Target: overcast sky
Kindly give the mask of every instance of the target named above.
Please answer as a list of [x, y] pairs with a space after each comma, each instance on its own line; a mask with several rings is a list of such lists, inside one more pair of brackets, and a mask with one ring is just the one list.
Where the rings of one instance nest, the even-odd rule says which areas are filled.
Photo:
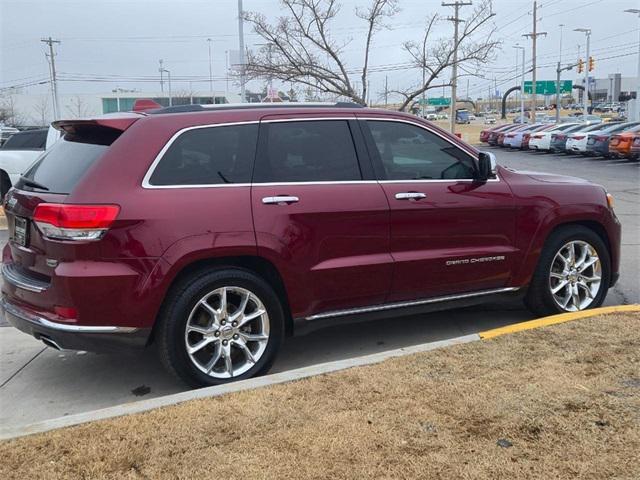
[[[39, 38], [51, 36], [61, 41], [56, 47], [56, 65], [61, 78], [60, 93], [109, 92], [117, 86], [147, 92], [159, 91], [158, 61], [161, 57], [174, 78], [174, 90], [191, 88], [188, 81], [178, 82], [179, 78], [189, 78], [193, 90], [207, 91], [209, 70], [207, 37], [213, 40], [213, 67], [216, 91], [225, 90], [225, 50], [237, 50], [237, 0], [0, 0], [0, 87], [29, 84], [47, 81], [49, 73], [44, 53], [46, 48]], [[592, 28], [591, 52], [597, 61], [595, 75], [599, 79], [616, 72], [635, 77], [640, 21], [636, 16], [622, 11], [629, 8], [640, 8], [640, 0], [540, 0], [538, 30], [549, 33], [538, 41], [538, 80], [555, 79], [554, 67], [558, 60], [560, 24], [564, 24], [562, 55], [567, 62], [578, 59], [578, 45], [584, 58], [585, 35], [572, 30], [581, 27]], [[436, 12], [447, 16], [453, 9], [441, 6], [441, 0], [400, 0], [401, 11], [389, 22], [392, 28], [376, 35], [371, 63], [374, 67], [386, 66], [388, 70], [373, 74], [371, 80], [375, 98], [383, 89], [386, 75], [390, 89], [406, 87], [420, 79], [421, 72], [398, 68], [408, 59], [401, 49], [403, 41], [419, 38], [427, 16]], [[527, 46], [527, 61], [531, 58], [531, 42], [520, 35], [532, 30], [532, 0], [494, 0], [494, 23], [499, 29], [496, 37], [504, 43], [496, 61], [482, 71], [485, 78], [469, 77], [469, 88], [471, 97], [486, 95], [495, 75], [500, 92], [518, 82], [508, 79], [514, 75], [517, 50], [511, 48], [517, 43]], [[333, 30], [334, 37], [351, 43], [344, 50], [350, 67], [362, 66], [363, 24], [353, 14], [356, 5], [368, 4], [368, 0], [342, 0], [342, 10]], [[278, 15], [279, 0], [244, 0], [244, 10], [261, 11], [274, 18]], [[250, 48], [261, 41], [245, 23], [245, 43]], [[435, 36], [452, 36], [452, 22], [442, 22]], [[459, 96], [467, 95], [467, 76], [459, 81]], [[27, 86], [26, 92], [44, 92], [48, 85]], [[473, 7], [463, 7], [462, 15], [469, 14]], [[575, 79], [576, 73], [569, 73], [564, 78]], [[135, 82], [131, 78], [149, 80]]]

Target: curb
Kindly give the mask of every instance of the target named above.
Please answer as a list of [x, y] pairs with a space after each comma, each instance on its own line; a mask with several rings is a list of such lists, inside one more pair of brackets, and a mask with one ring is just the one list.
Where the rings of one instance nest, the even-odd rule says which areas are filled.
[[640, 304], [634, 304], [632, 305], [625, 305], [606, 307], [576, 312], [572, 312], [554, 315], [530, 321], [518, 323], [482, 332], [478, 334], [483, 340], [497, 337], [503, 335], [567, 322], [591, 317], [604, 314], [624, 312], [640, 312]]
[[361, 366], [376, 364], [388, 359], [437, 349], [454, 345], [468, 343], [481, 340], [477, 333], [445, 340], [433, 342], [342, 360], [315, 365], [212, 387], [208, 387], [121, 405], [43, 421], [20, 427], [0, 428], [0, 440], [6, 440], [66, 427], [133, 414], [144, 412], [157, 408], [169, 406], [196, 399], [216, 397], [221, 395], [284, 383], [319, 375]]
[[380, 363], [388, 359], [424, 352], [455, 345], [490, 339], [504, 335], [610, 313], [627, 312], [640, 312], [640, 304], [598, 308], [591, 310], [554, 315], [473, 334], [363, 356], [315, 365], [212, 387], [208, 387], [120, 405], [43, 421], [20, 427], [0, 428], [0, 440], [7, 440], [57, 429], [144, 412], [193, 400], [212, 397], [295, 381], [310, 377], [339, 371], [351, 368]]

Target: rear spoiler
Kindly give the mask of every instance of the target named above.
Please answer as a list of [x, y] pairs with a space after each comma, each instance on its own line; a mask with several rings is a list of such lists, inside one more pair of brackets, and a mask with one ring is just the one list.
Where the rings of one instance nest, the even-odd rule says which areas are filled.
[[80, 129], [100, 127], [108, 128], [120, 131], [124, 131], [140, 118], [140, 115], [132, 115], [130, 114], [125, 116], [97, 118], [95, 119], [82, 119], [60, 120], [54, 121], [51, 125], [58, 130], [67, 133], [75, 133]]

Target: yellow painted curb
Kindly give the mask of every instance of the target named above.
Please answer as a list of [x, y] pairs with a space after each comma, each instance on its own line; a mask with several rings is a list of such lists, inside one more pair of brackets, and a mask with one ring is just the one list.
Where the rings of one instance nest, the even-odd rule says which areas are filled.
[[499, 336], [526, 330], [533, 329], [566, 322], [610, 313], [629, 312], [640, 312], [640, 304], [634, 304], [632, 305], [625, 305], [606, 307], [576, 312], [572, 312], [550, 316], [530, 321], [518, 323], [478, 333], [481, 339], [490, 339]]

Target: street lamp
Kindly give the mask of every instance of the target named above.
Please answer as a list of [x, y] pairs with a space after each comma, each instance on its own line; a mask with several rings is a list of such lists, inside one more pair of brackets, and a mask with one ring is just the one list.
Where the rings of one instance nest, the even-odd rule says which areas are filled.
[[[635, 119], [640, 121], [640, 40], [639, 38], [638, 49], [638, 55], [637, 76], [636, 80], [637, 84], [636, 90], [635, 111]], [[628, 9], [623, 12], [637, 14], [640, 19], [640, 9]]]
[[168, 81], [168, 86], [169, 102], [169, 106], [172, 106], [172, 99], [171, 80], [171, 73], [168, 69], [162, 68], [160, 69], [161, 73], [167, 73]]
[[[521, 103], [520, 109], [521, 111], [520, 122], [524, 124], [524, 89], [525, 67], [525, 47], [517, 45], [512, 48], [519, 49], [522, 51], [522, 63], [521, 86], [521, 93], [520, 97]], [[535, 90], [535, 85], [531, 87]], [[535, 119], [535, 112], [534, 117]]]
[[590, 39], [591, 29], [582, 28], [578, 28], [573, 31], [585, 33], [586, 38], [585, 77], [585, 88], [584, 103], [583, 114], [584, 118], [583, 121], [587, 121], [588, 109], [589, 83], [589, 73], [588, 62], [590, 54]]

